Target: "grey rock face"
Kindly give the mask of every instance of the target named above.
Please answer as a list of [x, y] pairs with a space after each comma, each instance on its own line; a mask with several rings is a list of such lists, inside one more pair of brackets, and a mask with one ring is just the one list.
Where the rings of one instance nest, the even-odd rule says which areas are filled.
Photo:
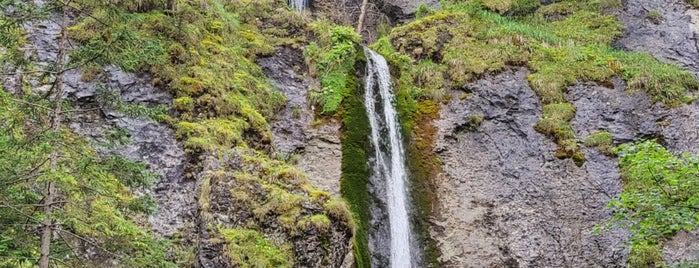
[[[689, 10], [685, 0], [626, 0], [623, 9], [616, 12], [617, 19], [625, 26], [624, 35], [616, 42], [617, 46], [634, 51], [642, 51], [650, 53], [661, 61], [677, 64], [697, 74], [699, 73], [699, 48], [697, 42], [699, 35], [699, 13], [695, 10]], [[658, 11], [662, 16], [662, 21], [657, 25], [646, 18], [649, 11]]]
[[[164, 236], [171, 236], [177, 231], [190, 225], [195, 216], [196, 209], [192, 182], [184, 181], [184, 170], [187, 159], [181, 143], [175, 139], [173, 130], [168, 126], [143, 117], [129, 117], [120, 112], [102, 108], [91, 112], [77, 114], [69, 123], [71, 130], [98, 143], [107, 141], [106, 135], [115, 128], [126, 129], [129, 134], [129, 142], [110, 148], [96, 147], [102, 154], [112, 154], [121, 155], [135, 161], [142, 161], [148, 164], [149, 169], [157, 173], [161, 178], [155, 187], [144, 191], [153, 196], [158, 203], [159, 208], [157, 213], [148, 218], [155, 231]], [[171, 95], [150, 86], [150, 76], [127, 73], [113, 67], [105, 68], [105, 84], [121, 93], [122, 102], [145, 105], [160, 104], [171, 105]], [[80, 81], [81, 71], [77, 69], [65, 74], [65, 88], [78, 107], [89, 110], [97, 107], [95, 101], [97, 84]]]
[[[569, 90], [569, 100], [573, 102], [577, 110], [576, 117], [571, 123], [579, 138], [583, 138], [590, 134], [598, 129], [608, 130], [612, 135], [616, 144], [651, 138], [655, 138], [673, 151], [680, 152], [699, 153], [699, 104], [695, 103], [678, 107], [670, 110], [661, 103], [651, 103], [649, 96], [640, 92], [632, 92], [624, 91], [624, 84], [618, 82], [614, 89], [610, 89], [592, 85], [577, 85]], [[699, 233], [695, 232], [680, 232], [672, 239], [663, 245], [663, 258], [669, 264], [678, 264], [684, 261], [695, 261], [699, 259], [699, 250], [696, 245], [699, 245]]]
[[277, 113], [271, 123], [273, 135], [273, 146], [277, 152], [287, 155], [300, 151], [305, 147], [306, 141], [306, 137], [305, 133], [313, 117], [312, 112], [308, 109], [307, 96], [309, 85], [302, 75], [306, 67], [301, 52], [287, 47], [280, 47], [272, 57], [258, 59], [258, 63], [262, 68], [263, 72], [269, 77], [274, 87], [285, 95], [287, 99], [287, 103], [283, 109]]
[[340, 134], [341, 123], [335, 120], [332, 120], [321, 125], [309, 128], [306, 133], [308, 141], [303, 152], [299, 157], [296, 167], [305, 172], [314, 186], [337, 197], [340, 197], [340, 185], [342, 157]]
[[[621, 186], [616, 160], [602, 155], [594, 150], [584, 150], [589, 160], [579, 169], [570, 159], [562, 160], [553, 157], [557, 145], [533, 129], [541, 113], [539, 100], [526, 81], [527, 71], [522, 69], [512, 71], [506, 71], [494, 77], [489, 76], [473, 84], [473, 95], [461, 101], [456, 92], [449, 103], [442, 107], [441, 118], [436, 124], [439, 130], [436, 148], [443, 164], [444, 173], [437, 179], [437, 214], [432, 221], [431, 233], [442, 253], [442, 262], [448, 267], [621, 267], [625, 266], [626, 250], [623, 244], [628, 234], [622, 229], [613, 229], [597, 235], [593, 232], [594, 226], [610, 218], [611, 212], [604, 206], [621, 191]], [[471, 117], [482, 115], [485, 121], [473, 132], [464, 130]]]
[[313, 112], [308, 103], [307, 98], [309, 84], [302, 74], [306, 67], [300, 51], [285, 47], [281, 47], [272, 57], [259, 59], [258, 62], [277, 90], [284, 93], [288, 101], [284, 108], [279, 112], [271, 122], [273, 137], [273, 145], [277, 153], [290, 158], [298, 157], [296, 167], [305, 172], [314, 186], [335, 196], [339, 196], [342, 158], [340, 139], [340, 123], [333, 120], [312, 127]]
[[385, 3], [399, 8], [403, 14], [408, 15], [414, 13], [420, 5], [424, 4], [429, 7], [435, 9], [439, 7], [439, 0], [384, 0]]
[[699, 231], [696, 230], [691, 232], [680, 231], [669, 241], [664, 244], [663, 258], [668, 265], [678, 265], [684, 262], [696, 261], [699, 256]]
[[656, 138], [671, 150], [679, 152], [699, 153], [699, 106], [695, 103], [681, 106], [676, 108], [670, 109], [661, 103], [652, 103], [648, 95], [637, 91], [633, 92], [625, 91], [625, 85], [619, 80], [614, 89], [605, 88], [591, 84], [580, 84], [570, 88], [568, 98], [577, 109], [576, 116], [572, 123], [573, 127], [580, 140], [598, 130], [608, 130], [614, 138], [615, 143], [618, 144], [652, 138]]

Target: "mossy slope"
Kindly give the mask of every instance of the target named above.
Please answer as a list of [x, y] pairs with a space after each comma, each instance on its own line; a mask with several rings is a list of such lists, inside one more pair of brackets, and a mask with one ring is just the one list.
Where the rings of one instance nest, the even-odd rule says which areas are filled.
[[[191, 157], [188, 178], [198, 179], [201, 243], [203, 258], [219, 254], [227, 258], [216, 265], [261, 267], [266, 266], [282, 267], [309, 265], [320, 259], [324, 262], [336, 261], [346, 244], [335, 238], [351, 238], [352, 220], [344, 203], [310, 186], [304, 174], [283, 162], [272, 159], [270, 119], [285, 102], [283, 95], [272, 87], [255, 61], [257, 56], [271, 54], [276, 46], [287, 45], [294, 47], [305, 46], [305, 36], [314, 36], [307, 26], [308, 20], [288, 8], [283, 1], [268, 0], [258, 1], [245, 0], [233, 1], [210, 0], [189, 2], [178, 1], [173, 6], [160, 1], [121, 1], [107, 6], [99, 1], [86, 0], [70, 2], [82, 10], [90, 10], [91, 16], [83, 18], [70, 31], [71, 37], [82, 45], [71, 55], [75, 61], [87, 64], [114, 64], [128, 71], [147, 71], [155, 76], [154, 84], [169, 89], [176, 97], [174, 104], [176, 111], [166, 121], [172, 125]], [[308, 239], [319, 239], [321, 248], [307, 248]]]

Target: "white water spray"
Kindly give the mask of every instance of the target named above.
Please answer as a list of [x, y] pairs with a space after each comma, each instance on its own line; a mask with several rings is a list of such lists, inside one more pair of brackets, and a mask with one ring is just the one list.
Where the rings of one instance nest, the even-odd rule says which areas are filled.
[[302, 11], [306, 9], [308, 5], [308, 0], [287, 0], [288, 5], [298, 11]]
[[[406, 184], [407, 178], [405, 166], [404, 151], [396, 111], [393, 104], [394, 96], [391, 90], [391, 77], [386, 60], [379, 54], [365, 47], [365, 53], [367, 60], [367, 66], [365, 100], [365, 104], [371, 128], [371, 140], [375, 150], [376, 163], [373, 168], [374, 176], [383, 176], [386, 182], [387, 204], [390, 232], [390, 266], [394, 268], [411, 268], [411, 239], [407, 203]], [[380, 98], [381, 110], [377, 112], [375, 93], [376, 87]], [[382, 144], [388, 147], [382, 151]], [[381, 133], [381, 129], [385, 129], [385, 133]], [[386, 124], [381, 127], [380, 122]]]

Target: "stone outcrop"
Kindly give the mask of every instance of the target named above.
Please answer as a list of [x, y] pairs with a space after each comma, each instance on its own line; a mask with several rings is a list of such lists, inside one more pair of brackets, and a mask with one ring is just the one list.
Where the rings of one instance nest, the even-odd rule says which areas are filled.
[[[648, 52], [661, 61], [677, 64], [699, 75], [699, 47], [697, 42], [699, 38], [699, 11], [689, 8], [685, 0], [626, 0], [622, 8], [614, 12], [619, 21], [624, 25], [624, 32], [622, 37], [616, 41], [616, 45], [627, 50]], [[650, 11], [656, 11], [663, 16], [657, 25], [647, 18]]]
[[[571, 159], [563, 160], [553, 157], [557, 145], [533, 129], [541, 114], [541, 105], [526, 81], [527, 70], [515, 68], [494, 76], [487, 76], [471, 85], [472, 95], [462, 100], [456, 91], [448, 104], [442, 106], [441, 118], [436, 124], [439, 130], [436, 148], [443, 164], [444, 174], [437, 179], [437, 207], [431, 232], [442, 253], [442, 262], [448, 267], [624, 267], [626, 251], [624, 244], [627, 233], [619, 228], [597, 234], [594, 227], [612, 215], [604, 206], [622, 190], [616, 160], [605, 156], [594, 150], [585, 150], [589, 161], [581, 168], [576, 167]], [[483, 122], [472, 131], [473, 127], [466, 127], [474, 116], [482, 116]]]
[[[259, 59], [258, 63], [275, 88], [283, 93], [287, 99], [287, 103], [275, 116], [270, 122], [273, 135], [273, 146], [277, 154], [291, 163], [306, 174], [311, 185], [336, 197], [340, 197], [340, 184], [342, 157], [340, 137], [340, 122], [334, 119], [325, 120], [318, 123], [313, 123], [314, 113], [314, 107], [308, 103], [308, 93], [310, 84], [304, 74], [306, 67], [301, 51], [286, 47], [280, 47], [273, 56]], [[334, 247], [343, 246], [332, 250], [332, 255], [335, 260], [328, 265], [321, 265], [331, 267], [349, 267], [354, 263], [352, 255], [349, 238], [341, 236], [339, 228], [334, 235]], [[308, 241], [305, 251], [319, 246], [316, 242]], [[318, 267], [301, 262], [301, 266]], [[306, 235], [311, 238], [319, 239], [319, 236]], [[311, 261], [317, 257], [309, 257]], [[345, 254], [341, 256], [334, 256], [338, 254]], [[306, 256], [305, 253], [298, 256]]]

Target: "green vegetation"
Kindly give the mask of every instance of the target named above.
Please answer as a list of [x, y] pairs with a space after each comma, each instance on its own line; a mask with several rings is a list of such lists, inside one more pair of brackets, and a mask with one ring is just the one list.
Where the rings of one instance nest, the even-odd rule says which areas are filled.
[[360, 268], [371, 267], [371, 260], [368, 245], [367, 231], [369, 230], [369, 204], [370, 196], [368, 190], [370, 171], [367, 163], [369, 158], [370, 148], [368, 137], [370, 132], [368, 119], [364, 107], [362, 103], [361, 92], [358, 88], [359, 85], [353, 82], [353, 93], [345, 98], [343, 116], [342, 157], [342, 168], [341, 188], [342, 196], [346, 199], [353, 214], [355, 225], [355, 234], [353, 242], [356, 266]]
[[616, 224], [628, 228], [631, 232], [630, 242], [631, 246], [631, 253], [629, 263], [630, 267], [648, 267], [648, 265], [662, 266], [661, 248], [662, 243], [680, 230], [690, 231], [699, 227], [699, 175], [699, 159], [695, 156], [686, 154], [678, 156], [670, 152], [654, 141], [645, 141], [636, 143], [625, 144], [614, 150], [619, 154], [619, 163], [624, 183], [624, 187], [620, 197], [611, 201], [610, 206], [616, 213], [609, 225]]
[[664, 262], [662, 258], [662, 249], [656, 244], [641, 243], [633, 246], [629, 254], [628, 267], [633, 268], [664, 267], [665, 266]]
[[[274, 46], [294, 42], [284, 28], [274, 30], [255, 19], [281, 13], [268, 23], [293, 27], [304, 24], [302, 18], [289, 15], [287, 11], [270, 0], [248, 5], [243, 0], [228, 4], [213, 0], [181, 4], [170, 10], [160, 5], [133, 6], [128, 2], [113, 6], [104, 6], [99, 3], [85, 0], [76, 3], [82, 10], [91, 10], [92, 16], [84, 19], [70, 29], [70, 36], [83, 46], [74, 51], [72, 57], [78, 62], [93, 59], [96, 64], [115, 64], [128, 71], [147, 70], [156, 76], [156, 84], [165, 85], [176, 95], [175, 103], [181, 114], [174, 124], [180, 137], [184, 140], [190, 153], [270, 142], [271, 137], [267, 120], [284, 102], [283, 96], [269, 85], [260, 68], [254, 62], [256, 55], [273, 53]], [[103, 25], [104, 20], [111, 23], [109, 27]], [[141, 12], [132, 12], [134, 8]], [[111, 53], [102, 53], [108, 49]]]
[[501, 14], [522, 15], [530, 13], [538, 8], [541, 2], [537, 0], [483, 0], [482, 2], [484, 6], [491, 10], [495, 11]]
[[544, 113], [536, 129], [554, 139], [560, 146], [557, 156], [574, 159], [577, 165], [584, 164], [584, 157], [579, 151], [577, 138], [573, 132], [569, 122], [574, 116], [575, 110], [565, 99], [566, 88], [581, 81], [591, 81], [607, 85], [612, 77], [620, 77], [627, 80], [629, 90], [642, 90], [651, 95], [654, 101], [660, 101], [672, 106], [688, 102], [692, 99], [686, 95], [686, 91], [699, 89], [699, 82], [690, 73], [675, 66], [661, 63], [648, 54], [619, 51], [610, 47], [611, 42], [621, 34], [621, 25], [611, 16], [603, 14], [602, 10], [621, 5], [619, 0], [589, 1], [563, 1], [540, 7], [537, 1], [500, 1], [477, 0], [468, 2], [456, 1], [444, 1], [441, 10], [428, 12], [414, 21], [393, 29], [388, 36], [377, 41], [373, 47], [382, 54], [399, 70], [398, 91], [405, 90], [405, 95], [417, 100], [424, 99], [443, 100], [447, 89], [463, 89], [467, 83], [489, 72], [498, 72], [509, 66], [527, 66], [532, 72], [528, 77], [529, 84], [542, 101]]
[[[206, 229], [212, 236], [201, 243], [224, 243], [225, 255], [233, 265], [256, 267], [285, 267], [293, 265], [295, 257], [289, 247], [294, 236], [305, 234], [307, 225], [316, 228], [312, 234], [329, 241], [330, 232], [351, 231], [352, 220], [344, 202], [312, 188], [305, 175], [284, 162], [272, 159], [270, 127], [268, 121], [285, 102], [283, 95], [272, 87], [255, 61], [258, 56], [272, 54], [277, 46], [302, 47], [306, 42], [305, 37], [317, 35], [318, 50], [317, 68], [332, 75], [321, 79], [326, 88], [342, 88], [341, 94], [348, 94], [343, 85], [354, 85], [354, 55], [359, 37], [345, 28], [328, 26], [327, 33], [319, 27], [307, 27], [308, 19], [292, 11], [280, 0], [135, 1], [106, 2], [90, 0], [79, 0], [62, 7], [78, 16], [75, 24], [68, 29], [68, 36], [79, 45], [70, 52], [70, 67], [82, 67], [85, 81], [100, 78], [104, 65], [115, 65], [126, 71], [151, 73], [154, 77], [153, 85], [169, 89], [174, 96], [175, 118], [166, 115], [167, 107], [149, 107], [124, 103], [111, 90], [100, 87], [99, 105], [115, 109], [132, 116], [146, 116], [172, 125], [192, 159], [225, 159], [245, 164], [241, 168], [231, 165], [200, 176], [199, 210]], [[178, 265], [191, 264], [191, 257], [177, 256], [178, 250], [187, 251], [180, 240], [173, 241], [173, 247], [155, 239], [133, 222], [144, 222], [142, 214], [153, 212], [155, 203], [150, 199], [132, 197], [130, 190], [146, 185], [145, 176], [135, 172], [146, 166], [117, 158], [102, 158], [90, 149], [90, 144], [67, 131], [48, 131], [46, 137], [21, 134], [23, 123], [18, 120], [6, 134], [9, 139], [29, 139], [33, 142], [45, 142], [52, 139], [67, 140], [61, 147], [61, 153], [76, 158], [64, 165], [78, 170], [58, 171], [55, 177], [38, 176], [45, 182], [55, 180], [63, 196], [76, 197], [76, 208], [70, 203], [55, 218], [65, 230], [95, 240], [95, 244], [116, 253], [113, 262], [131, 267], [167, 267], [174, 264], [167, 260], [178, 261]], [[13, 254], [21, 258], [8, 260], [13, 263], [38, 255], [37, 249], [16, 245], [35, 230], [17, 227], [0, 234], [0, 255]], [[0, 57], [5, 62], [16, 62], [24, 57], [13, 58], [22, 43], [20, 24], [2, 18], [0, 26], [12, 34], [0, 36], [0, 43], [8, 45]], [[214, 204], [229, 197], [238, 210], [249, 214], [244, 222], [235, 222], [218, 227], [212, 221], [218, 215], [229, 213]], [[61, 238], [66, 246], [56, 243], [55, 252], [60, 255], [59, 266], [99, 266], [83, 263], [71, 264], [79, 258], [68, 250], [81, 237]], [[17, 177], [0, 178], [21, 183], [20, 194], [6, 195], [14, 201], [39, 202], [41, 195], [25, 196], [26, 189], [44, 189], [33, 185], [24, 185], [18, 178], [28, 174], [16, 173]], [[111, 140], [123, 143], [129, 140], [122, 128], [107, 133]], [[47, 153], [56, 145], [37, 143], [35, 151]], [[187, 170], [202, 170], [204, 161], [192, 161]], [[28, 98], [27, 107], [49, 105]], [[89, 185], [95, 193], [83, 189], [82, 179], [98, 185]], [[325, 102], [342, 102], [329, 94]], [[37, 212], [29, 215], [40, 219], [47, 216]], [[6, 164], [16, 160], [0, 157], [0, 161]], [[27, 163], [43, 159], [38, 157], [27, 159]], [[276, 245], [278, 238], [287, 241], [282, 245]], [[64, 148], [73, 148], [76, 152], [64, 152]], [[269, 223], [280, 228], [271, 231]], [[18, 6], [24, 1], [9, 1]], [[21, 113], [13, 113], [12, 117], [20, 118]], [[267, 237], [274, 231], [274, 240]], [[8, 150], [3, 156], [13, 156]], [[1, 108], [14, 109], [7, 104]], [[5, 131], [4, 118], [0, 122]], [[30, 169], [31, 165], [17, 167]]]
[[311, 92], [310, 97], [312, 101], [322, 107], [322, 113], [331, 114], [337, 111], [341, 104], [345, 96], [351, 93], [350, 82], [356, 74], [354, 68], [355, 60], [360, 53], [359, 44], [360, 37], [351, 27], [343, 26], [334, 26], [326, 21], [317, 21], [310, 25], [318, 38], [318, 42], [311, 42], [305, 51], [307, 62], [311, 76], [320, 80], [321, 89]]
[[579, 149], [571, 126], [569, 122], [575, 117], [575, 109], [571, 103], [551, 103], [543, 106], [542, 119], [533, 127], [539, 132], [547, 135], [553, 137], [560, 147], [557, 156], [569, 157]]
[[468, 131], [474, 131], [478, 129], [482, 123], [484, 119], [483, 115], [479, 114], [475, 114], [470, 116], [468, 121], [466, 122], [465, 129]]
[[663, 17], [661, 13], [657, 10], [650, 10], [646, 15], [646, 19], [647, 19], [656, 25], [661, 23], [663, 19]]
[[427, 266], [438, 267], [439, 263], [440, 252], [437, 247], [436, 242], [432, 240], [429, 231], [430, 225], [429, 220], [433, 214], [433, 208], [436, 201], [437, 197], [434, 191], [435, 187], [433, 180], [441, 173], [441, 163], [433, 149], [435, 141], [437, 137], [437, 129], [433, 122], [439, 118], [439, 104], [430, 100], [419, 101], [417, 109], [413, 115], [411, 124], [414, 128], [410, 130], [410, 138], [407, 142], [407, 162], [410, 173], [410, 194], [416, 209], [417, 214], [412, 220], [412, 224], [418, 232], [419, 243], [424, 251], [424, 259]]
[[229, 258], [231, 264], [237, 267], [252, 268], [283, 267], [291, 267], [292, 262], [290, 248], [283, 249], [268, 240], [260, 233], [254, 230], [240, 229], [224, 229], [220, 231], [227, 243], [226, 253], [226, 257]]
[[613, 137], [609, 132], [605, 131], [601, 131], [594, 133], [587, 137], [584, 141], [584, 145], [588, 147], [597, 147], [599, 151], [606, 155], [610, 156], [614, 156], [615, 154], [613, 151]]
[[[0, 223], [3, 227], [0, 231], [0, 266], [18, 267], [33, 266], [39, 258], [40, 237], [36, 235], [40, 230], [44, 219], [50, 219], [56, 236], [61, 238], [50, 241], [52, 263], [62, 267], [90, 265], [92, 260], [84, 260], [72, 250], [86, 244], [94, 248], [96, 254], [131, 267], [175, 267], [174, 263], [166, 261], [165, 253], [166, 241], [157, 240], [136, 222], [156, 209], [155, 202], [148, 196], [136, 197], [133, 191], [150, 185], [156, 181], [156, 176], [146, 170], [145, 164], [131, 161], [122, 157], [101, 155], [95, 152], [88, 141], [70, 132], [64, 125], [56, 131], [49, 130], [49, 119], [55, 116], [52, 110], [40, 108], [47, 107], [53, 102], [31, 94], [23, 98], [11, 95], [0, 88], [0, 186]], [[46, 196], [44, 185], [53, 184], [56, 194], [62, 197], [56, 201], [48, 215], [43, 209]], [[56, 154], [56, 165], [51, 163]]]

